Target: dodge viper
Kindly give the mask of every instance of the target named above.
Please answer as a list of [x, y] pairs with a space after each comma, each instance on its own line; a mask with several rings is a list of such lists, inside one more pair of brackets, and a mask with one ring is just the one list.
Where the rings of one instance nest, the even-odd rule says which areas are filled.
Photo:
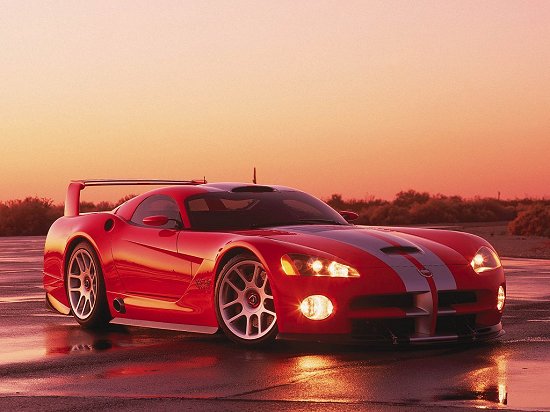
[[[317, 198], [298, 190], [282, 186], [239, 183], [210, 183], [193, 181], [121, 180], [80, 180], [69, 183], [64, 216], [53, 223], [46, 238], [43, 276], [47, 305], [63, 314], [71, 315], [85, 328], [103, 328], [109, 323], [212, 334], [222, 331], [232, 340], [245, 345], [265, 344], [277, 338], [345, 341], [371, 343], [430, 343], [494, 339], [503, 333], [501, 318], [505, 303], [506, 287], [503, 268], [495, 249], [484, 239], [466, 233], [426, 228], [361, 226], [350, 223], [358, 215], [348, 211], [338, 212]], [[80, 193], [87, 186], [138, 185], [163, 186], [136, 196], [109, 212], [79, 213]]]

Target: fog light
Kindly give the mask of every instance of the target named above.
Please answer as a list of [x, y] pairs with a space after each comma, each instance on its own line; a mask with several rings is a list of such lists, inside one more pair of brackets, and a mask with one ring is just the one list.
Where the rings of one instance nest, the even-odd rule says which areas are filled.
[[499, 286], [497, 297], [497, 309], [501, 312], [503, 308], [505, 303], [505, 292], [503, 286]]
[[334, 308], [332, 302], [326, 297], [322, 295], [313, 295], [306, 298], [302, 301], [300, 305], [300, 309], [303, 315], [312, 320], [322, 320], [328, 318], [332, 313]]

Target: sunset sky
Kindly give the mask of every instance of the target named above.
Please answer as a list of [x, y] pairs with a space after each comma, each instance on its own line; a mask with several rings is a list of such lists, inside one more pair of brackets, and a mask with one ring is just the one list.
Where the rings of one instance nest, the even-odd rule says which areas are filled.
[[259, 182], [293, 186], [324, 198], [339, 192], [346, 198], [373, 196], [391, 199], [399, 191], [408, 189], [466, 196], [538, 197], [550, 197], [550, 2], [546, 1], [277, 1], [273, 2], [239, 1], [0, 1], [0, 201], [34, 195], [61, 201], [70, 178], [160, 178], [185, 179], [206, 177], [209, 181], [251, 181], [253, 167], [257, 166]]

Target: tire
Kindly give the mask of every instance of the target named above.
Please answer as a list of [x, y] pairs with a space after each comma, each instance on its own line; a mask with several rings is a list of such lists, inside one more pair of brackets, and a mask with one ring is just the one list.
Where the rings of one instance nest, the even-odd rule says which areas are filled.
[[72, 253], [66, 271], [66, 290], [72, 314], [79, 324], [88, 329], [96, 329], [105, 327], [111, 319], [107, 301], [106, 292], [102, 270], [98, 257], [92, 246], [87, 242], [84, 241], [77, 244]]
[[216, 282], [215, 295], [215, 301], [216, 313], [219, 325], [228, 338], [237, 343], [252, 346], [259, 346], [268, 344], [274, 341], [278, 333], [277, 320], [270, 283], [265, 268], [254, 255], [240, 255], [229, 260], [222, 270]]

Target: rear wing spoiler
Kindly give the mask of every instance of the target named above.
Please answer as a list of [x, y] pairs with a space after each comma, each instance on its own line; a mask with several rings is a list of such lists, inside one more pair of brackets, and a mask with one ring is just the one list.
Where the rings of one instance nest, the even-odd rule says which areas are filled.
[[64, 216], [78, 216], [80, 212], [80, 193], [85, 187], [94, 186], [128, 186], [151, 185], [163, 186], [180, 185], [197, 185], [207, 183], [205, 179], [199, 180], [190, 180], [186, 181], [174, 180], [159, 180], [151, 179], [147, 180], [141, 179], [91, 179], [87, 180], [74, 180], [70, 182], [67, 190], [64, 211]]

